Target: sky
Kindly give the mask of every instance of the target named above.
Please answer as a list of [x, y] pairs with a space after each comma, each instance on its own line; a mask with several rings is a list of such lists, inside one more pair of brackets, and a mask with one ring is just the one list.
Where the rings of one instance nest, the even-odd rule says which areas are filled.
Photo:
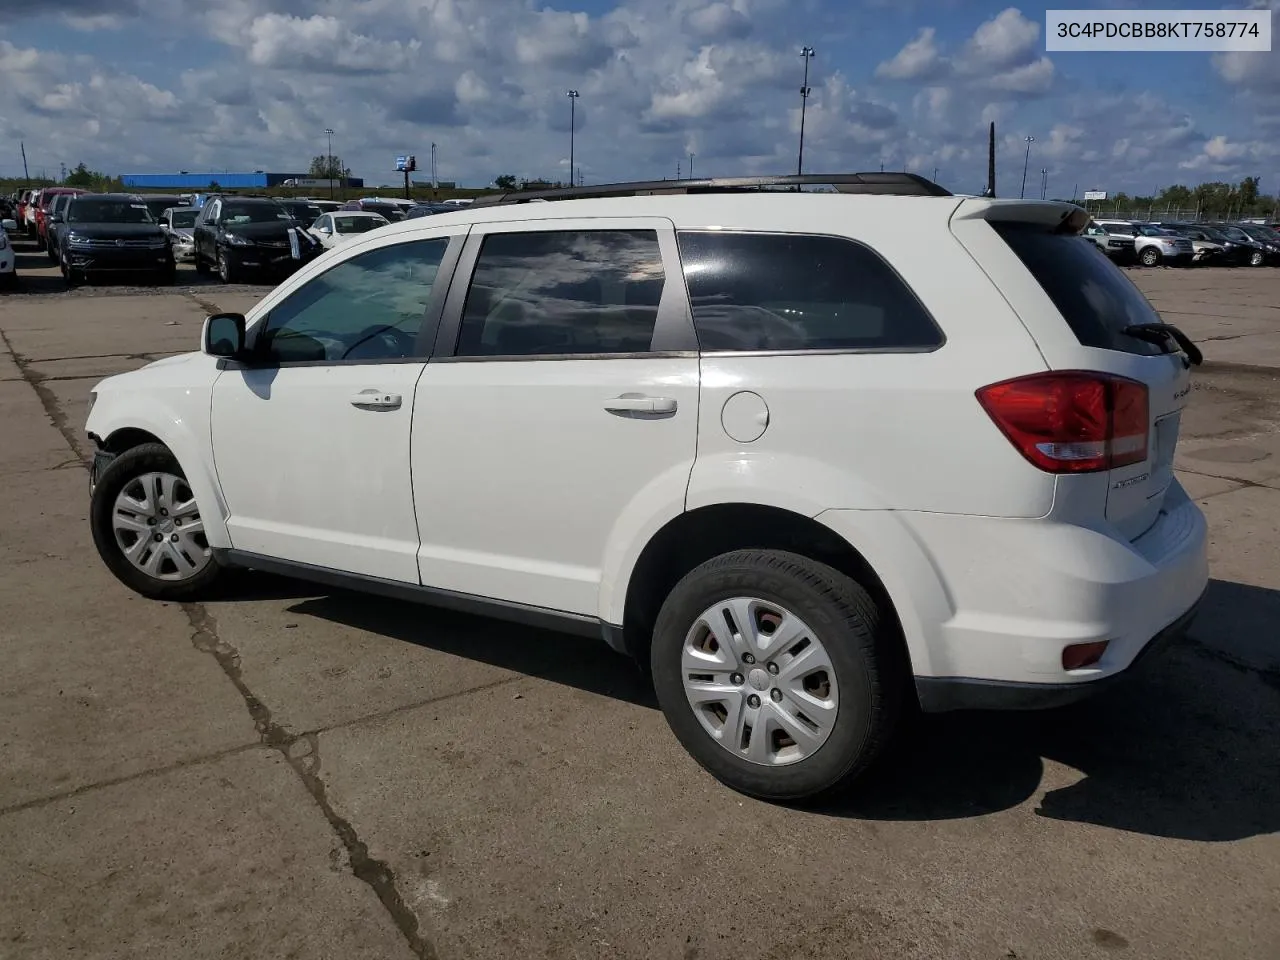
[[[805, 127], [805, 172], [903, 170], [933, 176], [954, 192], [979, 192], [986, 179], [986, 122], [997, 121], [999, 193], [1019, 191], [1028, 136], [1032, 136], [1027, 192], [1038, 196], [1044, 168], [1050, 197], [1091, 189], [1148, 194], [1165, 185], [1260, 176], [1264, 194], [1280, 189], [1280, 53], [1045, 53], [1044, 6], [951, 0], [558, 0], [559, 5], [505, 0], [0, 0], [0, 176], [22, 175], [21, 141], [33, 174], [81, 163], [107, 173], [252, 171], [303, 172], [327, 147], [326, 128], [334, 129], [333, 151], [370, 184], [395, 182], [394, 157], [415, 153], [423, 172], [437, 143], [439, 178], [481, 187], [500, 174], [566, 180], [570, 142], [570, 88], [578, 90], [573, 155], [588, 183], [687, 176], [692, 153], [695, 176], [795, 172], [805, 45], [814, 46]], [[1058, 7], [1188, 9], [1217, 3], [1078, 1]], [[1280, 9], [1280, 0], [1241, 0], [1235, 7]]]

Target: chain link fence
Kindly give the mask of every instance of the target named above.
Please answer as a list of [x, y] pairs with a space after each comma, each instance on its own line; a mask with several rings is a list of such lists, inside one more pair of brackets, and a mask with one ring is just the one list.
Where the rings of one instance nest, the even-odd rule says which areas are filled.
[[1131, 220], [1159, 222], [1163, 221], [1186, 222], [1217, 221], [1231, 221], [1268, 216], [1267, 212], [1248, 214], [1242, 218], [1239, 209], [1194, 206], [1182, 207], [1165, 205], [1137, 206], [1107, 202], [1089, 201], [1080, 204], [1096, 219]]

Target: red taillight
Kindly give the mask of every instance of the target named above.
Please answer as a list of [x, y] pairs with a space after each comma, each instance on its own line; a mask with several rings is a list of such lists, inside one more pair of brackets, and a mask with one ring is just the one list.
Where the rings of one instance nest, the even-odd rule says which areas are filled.
[[1108, 470], [1146, 461], [1148, 453], [1149, 414], [1147, 386], [1139, 382], [1105, 374], [1077, 371], [1039, 373], [979, 388], [976, 398], [995, 423], [1027, 460], [1042, 470], [1054, 473], [1078, 473]]

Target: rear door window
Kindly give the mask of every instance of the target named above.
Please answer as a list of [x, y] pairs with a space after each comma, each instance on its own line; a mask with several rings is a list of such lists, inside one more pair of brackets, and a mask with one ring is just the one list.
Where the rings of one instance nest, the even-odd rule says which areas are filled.
[[600, 230], [495, 233], [484, 238], [465, 304], [457, 352], [458, 356], [523, 356], [649, 353], [666, 276], [655, 230]]
[[1161, 322], [1161, 318], [1137, 287], [1107, 258], [1097, 256], [1091, 246], [1076, 235], [1052, 233], [1042, 225], [992, 221], [991, 226], [1007, 243], [1053, 302], [1082, 345], [1144, 355], [1161, 354], [1159, 346], [1123, 333], [1129, 325]]
[[907, 285], [877, 253], [861, 243], [838, 237], [798, 234], [734, 233], [718, 231], [681, 231], [677, 237], [700, 347], [703, 351], [930, 350], [944, 342], [941, 331]]

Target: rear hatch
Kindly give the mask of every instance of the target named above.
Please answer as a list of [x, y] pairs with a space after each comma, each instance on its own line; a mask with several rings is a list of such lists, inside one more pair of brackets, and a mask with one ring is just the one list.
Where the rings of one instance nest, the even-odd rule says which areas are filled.
[[1182, 412], [1190, 392], [1190, 367], [1199, 360], [1199, 351], [1176, 329], [1165, 323], [1124, 272], [1099, 255], [1079, 233], [1089, 221], [1086, 213], [1069, 203], [974, 200], [963, 203], [953, 220], [953, 231], [996, 281], [1038, 345], [1051, 371], [1085, 371], [1103, 375], [1105, 395], [1114, 404], [1107, 413], [1116, 428], [1108, 436], [1108, 466], [1092, 472], [1106, 475], [1105, 517], [1126, 539], [1137, 539], [1155, 523], [1174, 477], [1173, 465]]

